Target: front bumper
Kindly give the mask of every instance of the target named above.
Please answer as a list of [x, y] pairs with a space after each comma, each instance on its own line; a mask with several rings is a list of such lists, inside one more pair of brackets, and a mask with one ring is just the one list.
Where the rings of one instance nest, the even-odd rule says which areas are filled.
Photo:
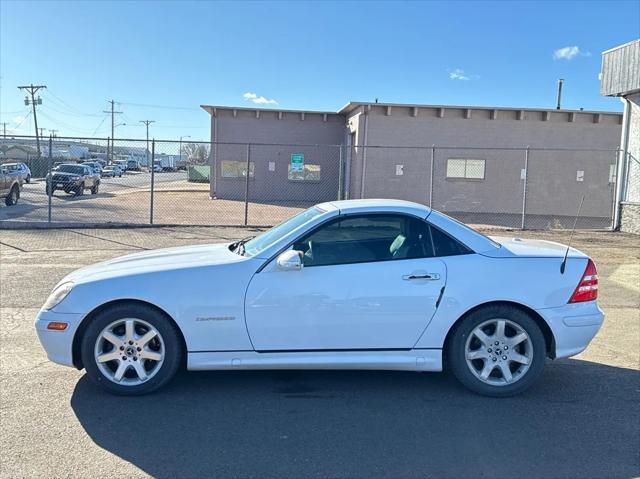
[[576, 355], [584, 350], [595, 336], [604, 322], [604, 314], [595, 301], [569, 304], [560, 307], [540, 309], [536, 311], [548, 322], [554, 336], [555, 344], [555, 358], [564, 358]]
[[[67, 366], [74, 367], [72, 349], [74, 336], [82, 319], [82, 314], [57, 313], [52, 311], [47, 311], [41, 310], [38, 315], [35, 321], [35, 326], [38, 337], [50, 360], [56, 363]], [[47, 327], [50, 322], [66, 322], [69, 326], [63, 331], [48, 330]]]

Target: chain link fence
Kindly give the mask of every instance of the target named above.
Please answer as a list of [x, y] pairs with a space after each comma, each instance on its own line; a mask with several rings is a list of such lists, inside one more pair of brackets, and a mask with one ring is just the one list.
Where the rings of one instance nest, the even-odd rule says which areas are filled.
[[[24, 183], [18, 205], [0, 208], [0, 228], [23, 226], [188, 225], [271, 226], [314, 204], [339, 199], [374, 198], [398, 198], [425, 204], [468, 224], [521, 229], [558, 229], [571, 228], [581, 196], [586, 197], [577, 228], [602, 229], [611, 227], [614, 201], [617, 150], [539, 149], [534, 148], [408, 147], [223, 143], [157, 140], [90, 138], [45, 138], [40, 140], [40, 155], [34, 137], [0, 138], [0, 160], [8, 169], [11, 163], [25, 163], [31, 171], [30, 182]], [[59, 165], [89, 164], [92, 174], [70, 182]]]
[[386, 147], [353, 147], [351, 171], [356, 175], [351, 178], [351, 190], [357, 192], [355, 197], [370, 198], [394, 198], [411, 200], [428, 205], [465, 223], [474, 225], [526, 229], [560, 229], [572, 227], [581, 197], [585, 197], [584, 205], [577, 224], [577, 228], [598, 229], [611, 228], [614, 203], [616, 160], [619, 150], [536, 149], [532, 148], [480, 148], [433, 146], [429, 148]]

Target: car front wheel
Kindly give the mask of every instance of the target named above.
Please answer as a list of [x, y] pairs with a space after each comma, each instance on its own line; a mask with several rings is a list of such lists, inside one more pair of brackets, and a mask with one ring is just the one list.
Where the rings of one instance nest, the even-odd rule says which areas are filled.
[[531, 316], [518, 308], [500, 305], [487, 307], [476, 311], [463, 320], [456, 328], [447, 347], [447, 359], [454, 374], [463, 385], [475, 392], [486, 396], [501, 397], [513, 396], [526, 390], [539, 378], [543, 370], [546, 356], [545, 340], [540, 328]]
[[167, 383], [178, 371], [184, 353], [181, 340], [175, 326], [167, 317], [151, 308], [134, 304], [130, 305], [123, 304], [103, 311], [93, 318], [84, 335], [81, 348], [83, 364], [89, 377], [97, 384], [111, 393], [123, 395], [140, 395], [150, 393]]

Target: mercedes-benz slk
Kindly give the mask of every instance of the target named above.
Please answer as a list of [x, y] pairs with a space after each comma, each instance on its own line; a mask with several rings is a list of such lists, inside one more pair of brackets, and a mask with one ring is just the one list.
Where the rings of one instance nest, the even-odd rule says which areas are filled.
[[173, 377], [183, 363], [190, 370], [291, 369], [367, 369], [441, 372], [444, 363], [467, 388], [489, 396], [506, 396], [523, 392], [541, 375], [547, 358], [565, 358], [582, 352], [597, 333], [605, 317], [597, 304], [598, 278], [594, 262], [582, 252], [554, 242], [514, 238], [489, 238], [445, 215], [418, 204], [394, 200], [354, 200], [323, 203], [306, 210], [258, 236], [230, 243], [171, 248], [129, 255], [77, 270], [59, 282], [37, 316], [36, 329], [51, 361], [85, 370], [91, 379], [113, 394], [143, 394], [161, 387]]

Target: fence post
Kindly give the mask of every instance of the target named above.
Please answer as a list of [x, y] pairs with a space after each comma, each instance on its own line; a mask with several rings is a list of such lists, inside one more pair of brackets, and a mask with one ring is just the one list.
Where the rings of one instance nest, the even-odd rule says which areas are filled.
[[525, 162], [524, 169], [523, 188], [522, 205], [521, 224], [521, 229], [525, 230], [526, 205], [527, 194], [528, 172], [528, 164], [530, 151], [530, 147], [527, 145], [525, 152]]
[[339, 160], [338, 193], [338, 200], [343, 200], [343, 190], [344, 174], [343, 169], [344, 171], [343, 150], [343, 145], [339, 145]]
[[249, 189], [250, 167], [250, 144], [247, 144], [246, 159], [247, 163], [246, 164], [246, 169], [245, 194], [244, 217], [244, 225], [247, 226], [248, 224], [248, 205]]
[[[150, 201], [150, 224], [153, 225], [154, 218], [154, 172], [155, 150], [155, 139], [152, 140], [151, 163], [151, 178]], [[149, 168], [149, 161], [147, 165]], [[148, 156], [148, 150], [147, 152], [147, 158]]]
[[48, 196], [48, 224], [50, 225], [52, 221], [52, 195], [53, 191], [52, 170], [52, 135], [50, 135], [49, 140], [48, 169], [47, 180], [45, 183]]
[[434, 172], [435, 150], [435, 144], [433, 144], [431, 148], [430, 174], [429, 200], [429, 208], [432, 208], [433, 191], [433, 187], [434, 181], [433, 183]]

